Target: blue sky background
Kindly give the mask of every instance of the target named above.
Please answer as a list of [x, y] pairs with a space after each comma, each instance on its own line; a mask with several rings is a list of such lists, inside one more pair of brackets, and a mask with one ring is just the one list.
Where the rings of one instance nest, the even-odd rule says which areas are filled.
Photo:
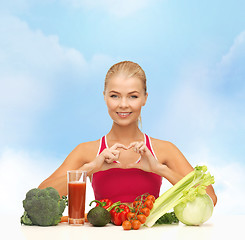
[[139, 63], [147, 74], [149, 99], [142, 113], [143, 123], [143, 131], [153, 137], [173, 142], [183, 153], [192, 165], [206, 164], [216, 179], [215, 187], [219, 200], [217, 211], [222, 214], [245, 214], [244, 195], [245, 115], [244, 109], [245, 101], [245, 2], [241, 0], [227, 1], [186, 1], [136, 0], [132, 1], [94, 0], [49, 0], [13, 0], [1, 1], [0, 18], [0, 169], [1, 192], [6, 191], [7, 202], [11, 203], [13, 195], [3, 183], [9, 176], [7, 169], [14, 171], [11, 183], [16, 190], [17, 198], [22, 200], [26, 191], [36, 186], [59, 166], [74, 147], [82, 142], [98, 139], [109, 131], [112, 123], [108, 115], [102, 95], [105, 75], [110, 66], [119, 61], [130, 60]]

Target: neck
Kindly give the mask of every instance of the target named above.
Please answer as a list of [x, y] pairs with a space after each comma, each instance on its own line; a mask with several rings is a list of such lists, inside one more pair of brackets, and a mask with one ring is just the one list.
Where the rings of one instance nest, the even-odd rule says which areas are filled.
[[121, 126], [114, 122], [113, 123], [112, 127], [110, 131], [107, 135], [111, 140], [121, 142], [129, 141], [138, 139], [142, 138], [143, 135], [139, 128], [137, 124], [133, 124], [126, 126]]

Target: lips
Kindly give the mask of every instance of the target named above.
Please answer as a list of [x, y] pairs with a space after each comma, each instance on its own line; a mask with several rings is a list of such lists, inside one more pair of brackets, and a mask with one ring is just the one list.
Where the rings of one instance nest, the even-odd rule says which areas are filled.
[[117, 112], [118, 116], [122, 118], [126, 118], [133, 112]]

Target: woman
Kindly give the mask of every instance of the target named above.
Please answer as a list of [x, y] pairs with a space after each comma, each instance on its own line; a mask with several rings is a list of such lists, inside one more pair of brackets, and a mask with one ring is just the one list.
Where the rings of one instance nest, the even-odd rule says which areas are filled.
[[[152, 138], [145, 134], [139, 129], [138, 124], [141, 118], [141, 109], [146, 103], [148, 95], [146, 85], [146, 77], [144, 72], [138, 64], [129, 61], [125, 61], [116, 64], [111, 67], [106, 75], [104, 89], [104, 99], [108, 108], [109, 114], [113, 121], [112, 127], [110, 131], [107, 135], [96, 141], [87, 142], [79, 144], [68, 156], [63, 163], [51, 176], [41, 183], [40, 188], [51, 186], [57, 189], [61, 195], [67, 195], [66, 174], [67, 170], [77, 169], [86, 170], [91, 180], [96, 199], [109, 198], [114, 201], [131, 202], [138, 196], [147, 192], [158, 198], [163, 176], [172, 184], [176, 183], [187, 174], [193, 170], [192, 166], [188, 162], [176, 146], [169, 142]], [[212, 199], [215, 206], [217, 199], [214, 190], [212, 186], [207, 186], [207, 192]]]

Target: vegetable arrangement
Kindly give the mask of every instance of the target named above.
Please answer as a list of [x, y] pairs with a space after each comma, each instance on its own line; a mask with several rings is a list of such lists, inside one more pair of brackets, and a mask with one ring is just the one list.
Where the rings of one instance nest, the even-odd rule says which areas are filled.
[[51, 187], [43, 189], [39, 189], [35, 188], [27, 192], [25, 200], [23, 200], [23, 206], [25, 210], [23, 215], [21, 218], [21, 224], [29, 225], [50, 226], [57, 225], [61, 220], [61, 218], [67, 203], [67, 199], [64, 195], [61, 199], [57, 190]]
[[95, 226], [99, 227], [104, 226], [111, 221], [111, 216], [109, 211], [107, 210], [106, 205], [103, 206], [102, 202], [95, 200], [91, 202], [90, 205], [90, 207], [93, 202], [97, 202], [98, 204], [97, 206], [93, 208], [88, 212], [87, 217], [88, 221], [94, 226]]
[[[140, 228], [142, 224], [144, 224], [146, 220], [147, 216], [149, 216], [151, 210], [153, 206], [155, 199], [154, 195], [147, 194], [143, 194], [135, 199], [133, 203], [133, 208], [124, 203], [119, 202], [113, 203], [108, 199], [103, 199], [99, 201], [98, 200], [94, 200], [90, 203], [90, 207], [93, 202], [97, 203], [96, 207], [92, 208], [88, 213], [87, 218], [90, 223], [95, 226], [104, 226], [110, 222], [112, 223], [117, 226], [122, 226], [124, 230], [128, 230], [132, 229], [136, 230]], [[109, 221], [107, 217], [108, 213], [110, 213], [110, 221]]]
[[[149, 216], [144, 224], [149, 227], [152, 227], [159, 218], [166, 213], [175, 207], [175, 213], [179, 220], [186, 224], [191, 225], [198, 225], [202, 223], [207, 220], [212, 214], [213, 205], [212, 200], [208, 202], [207, 200], [199, 201], [203, 198], [207, 198], [206, 191], [207, 186], [214, 183], [214, 177], [209, 174], [211, 173], [206, 173], [208, 167], [204, 166], [196, 166], [193, 171], [188, 174], [172, 187], [164, 193], [158, 198], [157, 198]], [[201, 202], [205, 202], [210, 206], [201, 210], [201, 209]], [[194, 207], [200, 210], [194, 212]], [[209, 214], [205, 212], [209, 210]], [[191, 218], [194, 221], [190, 221]]]
[[127, 220], [124, 221], [122, 225], [123, 229], [126, 230], [132, 230], [130, 229], [138, 230], [141, 226], [141, 225], [145, 223], [146, 221], [147, 216], [149, 216], [150, 212], [150, 211], [153, 207], [154, 201], [155, 203], [155, 197], [152, 195], [148, 194], [144, 194], [138, 197], [137, 197], [133, 203], [133, 208], [131, 212], [127, 214]]
[[[214, 206], [211, 198], [206, 193], [206, 187], [214, 183], [214, 177], [207, 173], [207, 166], [196, 166], [193, 171], [183, 178], [172, 187], [156, 199], [154, 196], [147, 193], [139, 196], [135, 200], [132, 207], [119, 201], [114, 203], [109, 199], [93, 200], [90, 205], [96, 201], [96, 206], [89, 211], [87, 215], [87, 221], [94, 226], [104, 226], [110, 222], [117, 226], [121, 226], [125, 230], [138, 230], [143, 224], [148, 227], [161, 224], [176, 224], [180, 221], [187, 225], [200, 225], [209, 219], [212, 215]], [[40, 189], [34, 188], [27, 192], [25, 200], [23, 200], [24, 213], [21, 219], [21, 224], [29, 225], [50, 226], [56, 225], [60, 222], [67, 222], [68, 217], [62, 215], [67, 204], [67, 199], [64, 195], [61, 199], [56, 189], [49, 187], [45, 189]], [[175, 211], [169, 212], [172, 208]], [[86, 222], [86, 213], [85, 220]]]

